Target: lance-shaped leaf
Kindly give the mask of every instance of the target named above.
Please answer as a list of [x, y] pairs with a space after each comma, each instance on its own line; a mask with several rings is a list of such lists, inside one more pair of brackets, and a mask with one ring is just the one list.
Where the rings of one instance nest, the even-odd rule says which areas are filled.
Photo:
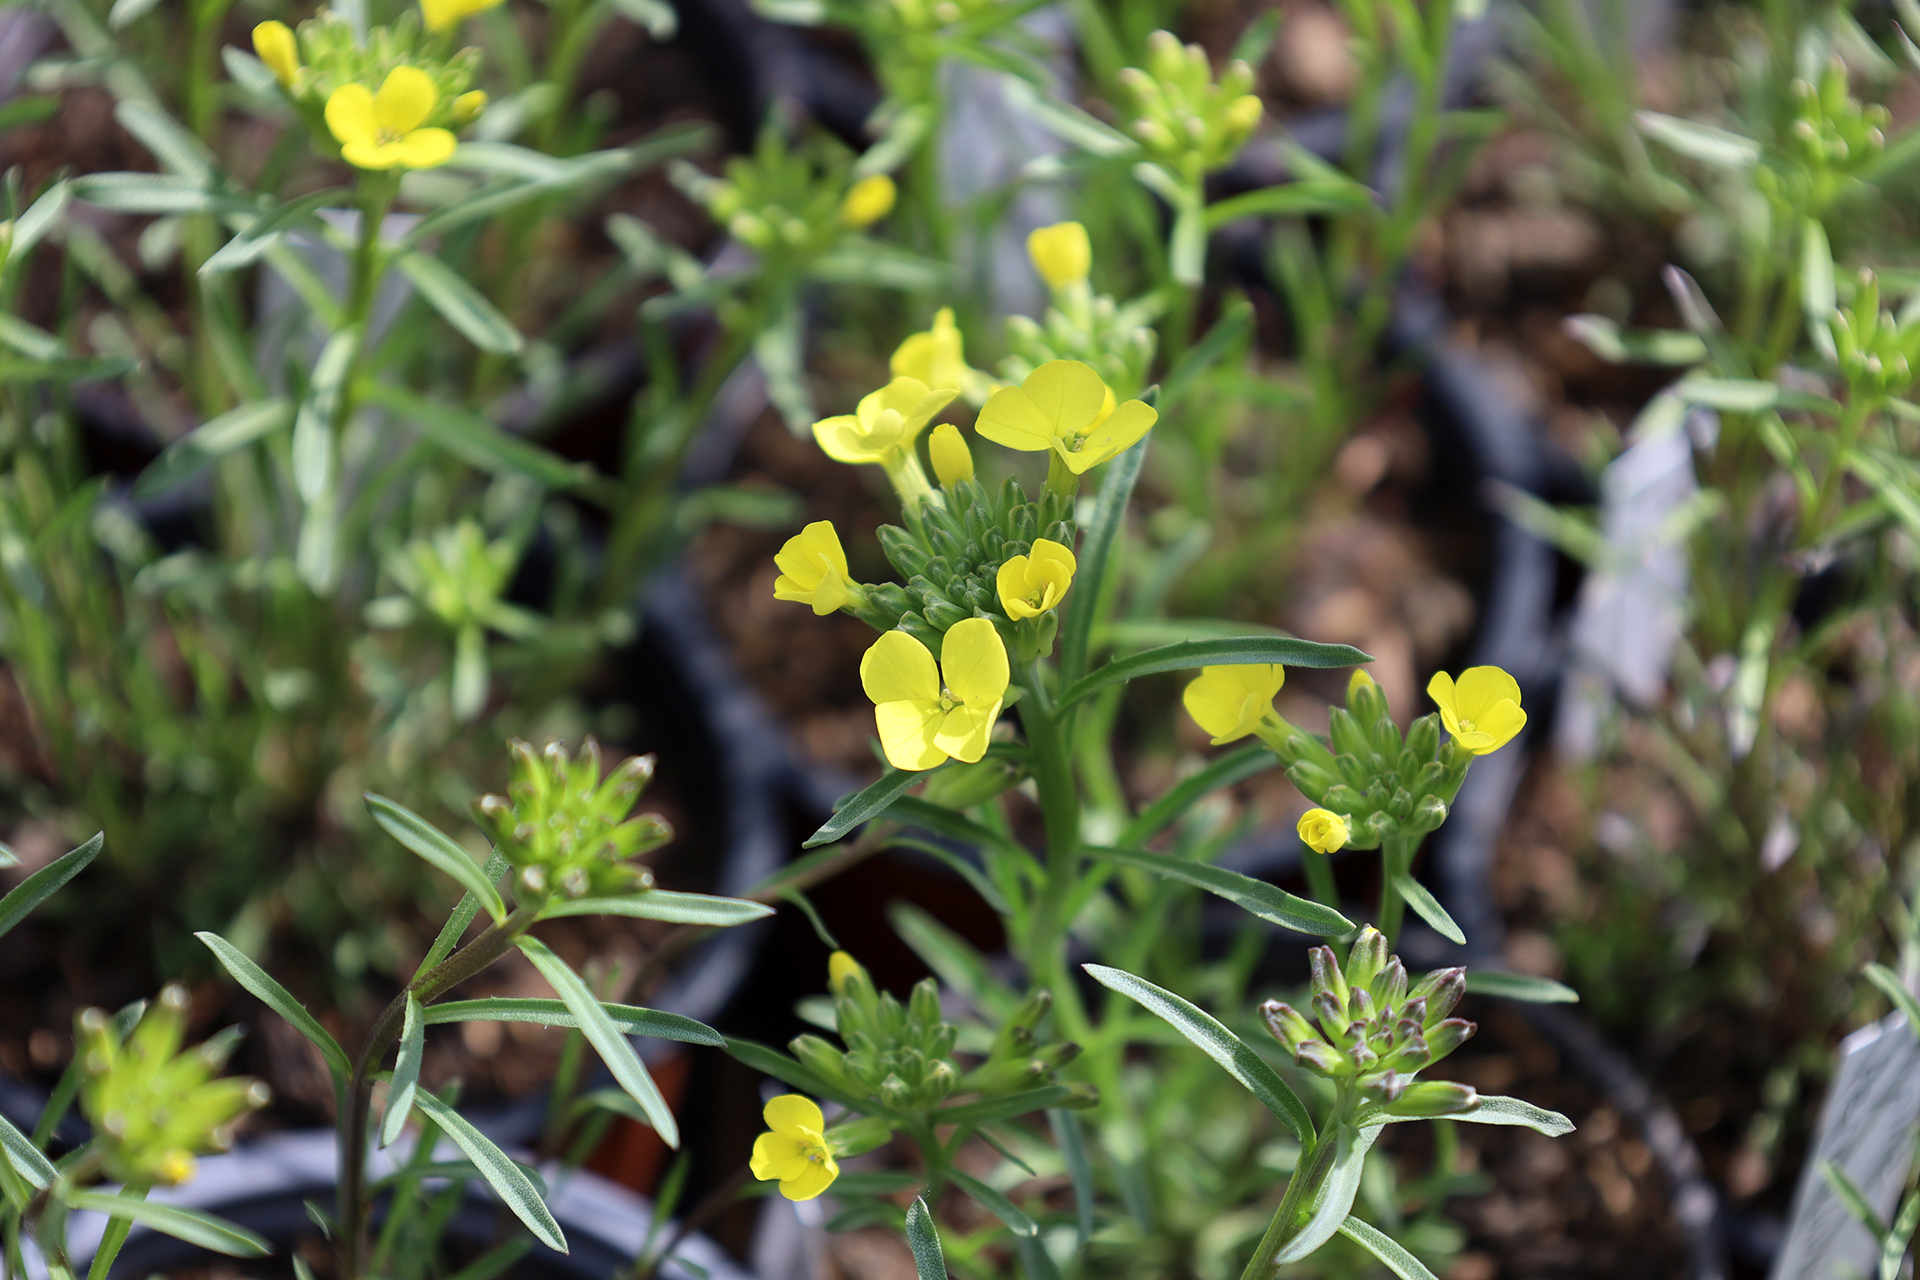
[[214, 462], [285, 426], [292, 420], [293, 406], [287, 399], [277, 397], [250, 403], [216, 416], [172, 444], [141, 473], [132, 489], [135, 497], [150, 497], [181, 485], [211, 466]]
[[1073, 1092], [1065, 1086], [1054, 1085], [942, 1109], [932, 1114], [932, 1123], [979, 1125], [1006, 1119], [1055, 1106]]
[[1386, 1234], [1355, 1216], [1350, 1215], [1340, 1225], [1337, 1231], [1359, 1244], [1402, 1280], [1437, 1280], [1439, 1279], [1410, 1252]]
[[124, 1218], [157, 1231], [222, 1254], [239, 1257], [255, 1257], [269, 1255], [273, 1249], [265, 1239], [235, 1224], [198, 1210], [95, 1192], [75, 1192], [66, 1201], [71, 1208], [93, 1211], [117, 1218]]
[[[425, 1008], [424, 1025], [471, 1021], [516, 1022], [577, 1030], [581, 1023], [564, 1001], [557, 999], [504, 997], [485, 997], [435, 1004]], [[654, 1037], [713, 1047], [725, 1047], [726, 1039], [704, 1023], [678, 1014], [611, 1002], [600, 1002], [600, 1007], [622, 1035]]]
[[1004, 1195], [983, 1183], [955, 1169], [949, 1169], [950, 1180], [971, 1198], [998, 1218], [1019, 1236], [1031, 1237], [1037, 1234], [1037, 1224]]
[[1639, 111], [1634, 118], [1643, 133], [1681, 154], [1717, 167], [1736, 170], [1750, 168], [1759, 161], [1761, 149], [1758, 143], [1742, 135], [1677, 117], [1651, 111]]
[[1093, 1211], [1095, 1191], [1093, 1174], [1079, 1117], [1072, 1111], [1056, 1109], [1048, 1112], [1048, 1119], [1075, 1193], [1076, 1221], [1078, 1246], [1084, 1248], [1094, 1229]]
[[1237, 872], [1196, 861], [1133, 850], [1092, 849], [1093, 856], [1200, 887], [1231, 902], [1259, 918], [1305, 934], [1330, 937], [1346, 933], [1356, 926], [1331, 907], [1293, 895], [1272, 885]]
[[1262, 744], [1257, 743], [1236, 749], [1215, 759], [1204, 768], [1177, 783], [1156, 801], [1140, 812], [1121, 832], [1116, 841], [1120, 847], [1140, 845], [1180, 818], [1196, 803], [1218, 790], [1233, 786], [1278, 765], [1277, 758]]
[[584, 980], [537, 938], [522, 936], [515, 943], [553, 987], [579, 1023], [579, 1028], [601, 1057], [623, 1089], [646, 1111], [656, 1132], [669, 1147], [679, 1147], [678, 1125], [662, 1094], [629, 1042], [615, 1025]]
[[729, 1037], [724, 1045], [728, 1054], [744, 1064], [782, 1081], [804, 1092], [836, 1101], [848, 1107], [856, 1107], [869, 1114], [885, 1114], [884, 1109], [877, 1109], [872, 1102], [856, 1098], [775, 1049], [752, 1041]]
[[1316, 1131], [1306, 1107], [1266, 1060], [1216, 1019], [1180, 997], [1121, 969], [1087, 963], [1081, 967], [1101, 984], [1133, 999], [1164, 1020], [1217, 1062], [1279, 1118], [1302, 1144], [1311, 1144]]
[[1897, 974], [1886, 966], [1871, 962], [1863, 970], [1865, 977], [1888, 998], [1905, 1017], [1910, 1028], [1916, 1035], [1920, 1035], [1920, 1003], [1900, 980]]
[[720, 927], [741, 925], [774, 914], [774, 908], [744, 899], [662, 890], [647, 890], [618, 897], [567, 899], [555, 899], [542, 908], [540, 919], [582, 915], [608, 915]]
[[396, 264], [431, 306], [458, 331], [483, 350], [499, 354], [516, 354], [525, 346], [525, 339], [507, 318], [458, 273], [438, 259], [416, 250], [402, 254]]
[[45, 1189], [57, 1175], [55, 1167], [33, 1144], [30, 1139], [0, 1115], [0, 1154], [4, 1154], [9, 1165], [37, 1191]]
[[419, 1090], [414, 1104], [447, 1135], [469, 1158], [506, 1205], [540, 1241], [559, 1253], [569, 1252], [564, 1235], [545, 1204], [540, 1189], [526, 1172], [455, 1110], [427, 1090]]
[[1326, 1135], [1321, 1141], [1337, 1141], [1336, 1156], [1306, 1222], [1273, 1258], [1274, 1263], [1282, 1264], [1301, 1261], [1316, 1251], [1337, 1233], [1349, 1214], [1358, 1191], [1367, 1153], [1382, 1130], [1376, 1126], [1361, 1130], [1343, 1124], [1336, 1132]]
[[1563, 1114], [1542, 1108], [1520, 1099], [1497, 1095], [1481, 1095], [1475, 1108], [1446, 1118], [1473, 1123], [1526, 1127], [1550, 1137], [1557, 1137], [1574, 1131], [1576, 1126]]
[[1554, 980], [1538, 976], [1482, 969], [1470, 969], [1466, 978], [1467, 992], [1535, 1003], [1574, 1003], [1579, 1001], [1578, 993], [1571, 988]]
[[518, 474], [556, 491], [577, 488], [592, 476], [591, 468], [565, 460], [550, 451], [501, 429], [489, 420], [471, 412], [421, 397], [385, 382], [368, 380], [355, 383], [361, 401], [387, 408], [435, 444], [478, 469], [494, 474]]
[[399, 1051], [390, 1084], [380, 1136], [380, 1147], [389, 1146], [400, 1137], [407, 1117], [411, 1111], [418, 1084], [424, 1053], [424, 1011], [418, 999], [408, 991]]
[[[479, 908], [479, 900], [470, 892], [462, 896], [414, 974], [415, 979], [422, 977], [449, 956], [471, 923]], [[506, 872], [510, 863], [496, 848], [491, 854], [483, 870], [483, 876], [489, 885], [495, 885]]]
[[1457, 945], [1465, 945], [1465, 934], [1429, 891], [1408, 873], [1394, 876], [1393, 885], [1411, 909], [1443, 936]]
[[917, 772], [890, 768], [874, 783], [863, 789], [837, 808], [832, 817], [804, 842], [802, 848], [812, 848], [837, 841], [859, 826], [883, 813], [915, 784], [935, 771]]
[[939, 1237], [924, 1198], [916, 1196], [907, 1214], [905, 1229], [907, 1238], [915, 1263], [917, 1280], [949, 1280]]
[[1349, 645], [1316, 643], [1291, 637], [1258, 636], [1241, 638], [1195, 640], [1162, 646], [1107, 663], [1064, 688], [1055, 702], [1062, 708], [1110, 685], [1149, 674], [1219, 665], [1274, 664], [1312, 668], [1335, 668], [1371, 663], [1371, 656]]
[[64, 885], [88, 865], [98, 854], [104, 843], [104, 833], [97, 833], [94, 837], [30, 875], [0, 900], [0, 935], [4, 935], [36, 907]]
[[217, 934], [204, 931], [195, 934], [215, 955], [222, 965], [239, 984], [264, 1002], [305, 1037], [319, 1048], [334, 1078], [336, 1089], [343, 1088], [353, 1072], [345, 1052], [331, 1034], [282, 986], [235, 946]]
[[497, 889], [486, 877], [482, 868], [464, 848], [424, 819], [393, 800], [368, 791], [363, 798], [375, 821], [404, 846], [456, 881], [483, 904], [496, 921], [504, 920], [507, 912]]

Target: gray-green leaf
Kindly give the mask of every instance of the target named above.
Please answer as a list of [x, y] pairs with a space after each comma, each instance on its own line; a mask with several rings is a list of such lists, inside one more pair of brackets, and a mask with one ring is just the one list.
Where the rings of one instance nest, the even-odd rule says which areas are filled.
[[458, 331], [483, 350], [500, 354], [517, 354], [526, 341], [509, 320], [467, 281], [439, 259], [416, 250], [403, 254], [396, 262], [399, 268], [431, 306]]
[[580, 1030], [597, 1051], [622, 1088], [646, 1111], [656, 1132], [669, 1147], [678, 1148], [679, 1132], [670, 1108], [628, 1040], [615, 1025], [583, 979], [538, 939], [523, 935], [516, 944], [553, 987], [579, 1023]]
[[541, 1242], [558, 1252], [569, 1252], [564, 1235], [545, 1204], [538, 1187], [525, 1171], [456, 1111], [427, 1090], [419, 1090], [415, 1103], [469, 1158], [506, 1205]]
[[380, 1147], [389, 1146], [400, 1137], [416, 1095], [424, 1052], [424, 1011], [418, 999], [408, 991], [400, 1047], [390, 1085], [380, 1135]]
[[772, 907], [742, 899], [663, 890], [648, 890], [620, 897], [556, 899], [542, 909], [541, 919], [581, 915], [608, 915], [720, 927], [737, 926], [774, 914]]
[[983, 1183], [957, 1170], [949, 1170], [949, 1177], [956, 1186], [998, 1218], [1019, 1236], [1031, 1237], [1037, 1234], [1038, 1228], [1031, 1218], [1016, 1206], [1004, 1195]]
[[1309, 935], [1334, 937], [1354, 929], [1353, 923], [1331, 907], [1296, 896], [1267, 883], [1230, 870], [1195, 861], [1133, 850], [1091, 849], [1091, 855], [1200, 887], [1267, 921]]
[[178, 1206], [95, 1192], [75, 1192], [67, 1200], [70, 1207], [127, 1219], [154, 1230], [222, 1254], [240, 1257], [266, 1256], [272, 1252], [271, 1245], [259, 1235], [213, 1215]]
[[1439, 1280], [1436, 1276], [1411, 1253], [1386, 1234], [1355, 1216], [1349, 1215], [1339, 1226], [1338, 1231], [1362, 1246], [1402, 1280]]
[[[506, 997], [485, 997], [430, 1005], [425, 1010], [425, 1026], [464, 1021], [516, 1022], [571, 1029], [579, 1027], [579, 1021], [561, 999]], [[623, 1035], [649, 1036], [714, 1047], [724, 1047], [726, 1039], [705, 1024], [679, 1014], [602, 1001], [600, 1006]]]
[[1576, 1003], [1579, 999], [1578, 993], [1571, 988], [1552, 979], [1531, 975], [1492, 970], [1470, 969], [1466, 978], [1467, 990], [1471, 993], [1499, 997], [1533, 1003]]
[[1465, 934], [1427, 889], [1409, 874], [1395, 876], [1393, 883], [1410, 908], [1438, 932], [1457, 945], [1465, 945]]
[[483, 869], [464, 848], [412, 811], [385, 797], [369, 792], [362, 796], [376, 822], [404, 846], [458, 882], [485, 906], [497, 922], [506, 918], [505, 906], [496, 887], [486, 879]]
[[1063, 708], [1109, 685], [1150, 674], [1218, 665], [1275, 664], [1312, 668], [1336, 668], [1370, 663], [1373, 657], [1349, 645], [1316, 643], [1291, 637], [1257, 636], [1231, 639], [1195, 640], [1162, 646], [1113, 661], [1073, 682], [1059, 694], [1055, 705]]
[[907, 1214], [905, 1227], [907, 1239], [915, 1261], [917, 1280], [948, 1280], [948, 1273], [937, 1231], [923, 1197], [916, 1196]]
[[214, 954], [231, 976], [244, 988], [259, 998], [320, 1049], [338, 1088], [343, 1088], [352, 1073], [348, 1057], [333, 1036], [282, 986], [235, 946], [217, 934], [204, 931], [195, 934]]
[[0, 901], [0, 935], [6, 934], [37, 906], [57, 891], [89, 864], [103, 848], [104, 833], [97, 833], [94, 837], [27, 877]]

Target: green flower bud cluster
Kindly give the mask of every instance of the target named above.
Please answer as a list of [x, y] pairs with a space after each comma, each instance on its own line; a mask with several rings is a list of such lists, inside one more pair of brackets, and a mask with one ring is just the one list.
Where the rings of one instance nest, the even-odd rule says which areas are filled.
[[[1032, 994], [998, 1030], [986, 1058], [962, 1078], [961, 1089], [994, 1097], [1024, 1091], [1056, 1083], [1055, 1072], [1080, 1054], [1079, 1045], [1067, 1041], [1040, 1041], [1038, 1027], [1051, 1010], [1051, 993], [1041, 990]], [[1070, 1108], [1093, 1106], [1097, 1101], [1097, 1092], [1091, 1084], [1076, 1082], [1068, 1086], [1075, 1092], [1060, 1105]]]
[[[500, 601], [518, 560], [518, 550], [507, 540], [488, 541], [482, 528], [470, 519], [412, 540], [387, 559], [386, 570], [411, 600], [451, 630], [486, 626], [510, 635], [525, 636], [539, 629], [538, 617]], [[404, 625], [412, 612], [405, 602], [388, 597], [369, 603], [370, 620], [377, 625]]]
[[1008, 316], [1004, 327], [1012, 353], [998, 365], [1001, 375], [1011, 383], [1021, 383], [1040, 365], [1055, 359], [1078, 360], [1092, 367], [1113, 390], [1118, 401], [1133, 398], [1143, 391], [1158, 337], [1151, 326], [1165, 307], [1158, 294], [1119, 305], [1110, 295], [1091, 296], [1074, 316], [1058, 306], [1048, 307], [1042, 323], [1021, 315]]
[[809, 149], [791, 149], [779, 128], [764, 128], [753, 153], [728, 160], [722, 178], [716, 178], [681, 160], [670, 166], [669, 177], [688, 197], [701, 204], [736, 239], [769, 260], [804, 261], [818, 255], [839, 238], [844, 229], [839, 213], [850, 185], [849, 158], [843, 149], [823, 142]]
[[1854, 397], [1878, 400], [1904, 393], [1914, 385], [1916, 361], [1920, 361], [1920, 322], [1903, 322], [1880, 308], [1880, 291], [1877, 277], [1870, 271], [1862, 271], [1851, 305], [1836, 310], [1829, 322], [1838, 364]]
[[1120, 72], [1121, 83], [1133, 98], [1137, 117], [1130, 126], [1150, 158], [1194, 176], [1222, 167], [1234, 158], [1260, 121], [1264, 109], [1260, 98], [1251, 92], [1255, 80], [1251, 68], [1239, 59], [1228, 63], [1216, 84], [1205, 51], [1198, 45], [1185, 45], [1164, 29], [1149, 37], [1148, 69], [1126, 68]]
[[974, 480], [959, 481], [944, 490], [944, 503], [926, 503], [919, 509], [916, 531], [884, 525], [877, 531], [883, 551], [907, 585], [886, 584], [868, 587], [866, 605], [855, 612], [878, 630], [902, 629], [922, 643], [938, 658], [945, 630], [968, 617], [984, 617], [994, 622], [1009, 645], [1050, 651], [1056, 610], [1029, 622], [1029, 631], [1037, 624], [1042, 634], [1030, 639], [1003, 611], [995, 579], [1001, 565], [1014, 556], [1029, 554], [1035, 539], [1045, 538], [1069, 547], [1074, 543], [1072, 500], [1049, 491], [1033, 502], [1017, 482], [1009, 478], [994, 495]]
[[1304, 1068], [1385, 1107], [1387, 1114], [1402, 1116], [1442, 1116], [1472, 1109], [1479, 1101], [1474, 1088], [1451, 1082], [1416, 1082], [1416, 1073], [1448, 1056], [1476, 1030], [1474, 1023], [1448, 1016], [1466, 991], [1463, 967], [1432, 971], [1411, 986], [1400, 958], [1389, 955], [1385, 934], [1366, 926], [1352, 947], [1344, 974], [1332, 948], [1323, 945], [1310, 952], [1312, 1020], [1283, 1002], [1267, 1001], [1260, 1009], [1270, 1031]]
[[170, 984], [144, 1011], [137, 1024], [123, 1039], [114, 1018], [98, 1008], [84, 1009], [76, 1018], [76, 1050], [81, 1064], [80, 1106], [97, 1133], [96, 1142], [107, 1176], [127, 1184], [179, 1184], [194, 1175], [194, 1155], [231, 1146], [235, 1122], [247, 1112], [266, 1105], [271, 1096], [265, 1084], [246, 1077], [216, 1078], [239, 1037], [237, 1028], [182, 1053], [181, 1049], [189, 1000], [185, 988]]
[[1784, 162], [1756, 168], [1755, 181], [1762, 193], [1797, 212], [1817, 215], [1857, 180], [1853, 176], [1878, 157], [1885, 147], [1885, 128], [1891, 119], [1888, 109], [1879, 103], [1864, 104], [1852, 93], [1845, 64], [1837, 57], [1828, 60], [1815, 83], [1797, 78], [1792, 84], [1796, 112], [1783, 140]]
[[441, 127], [457, 127], [467, 121], [459, 119], [455, 101], [470, 89], [483, 57], [479, 48], [467, 47], [448, 53], [445, 37], [424, 31], [418, 12], [409, 6], [392, 23], [368, 29], [364, 45], [358, 43], [349, 19], [324, 7], [294, 29], [300, 57], [300, 67], [286, 90], [318, 139], [332, 139], [321, 113], [334, 90], [355, 82], [377, 91], [394, 68], [404, 65], [416, 67], [432, 79], [439, 93], [437, 112], [422, 124]]
[[518, 871], [514, 884], [522, 899], [540, 899], [558, 893], [571, 898], [620, 896], [652, 888], [652, 873], [629, 862], [665, 844], [673, 836], [671, 826], [657, 813], [628, 816], [653, 773], [654, 756], [628, 757], [603, 778], [599, 745], [589, 736], [576, 759], [560, 742], [550, 742], [540, 753], [518, 738], [511, 743], [513, 774], [508, 796], [486, 795], [474, 804], [480, 824], [493, 834], [498, 850]]
[[1351, 828], [1350, 848], [1373, 849], [1394, 833], [1415, 838], [1442, 826], [1473, 757], [1450, 738], [1442, 745], [1439, 715], [1430, 714], [1414, 721], [1403, 739], [1377, 683], [1358, 676], [1348, 686], [1348, 706], [1331, 710], [1330, 745], [1298, 729], [1273, 745], [1295, 786], [1317, 805], [1346, 817]]

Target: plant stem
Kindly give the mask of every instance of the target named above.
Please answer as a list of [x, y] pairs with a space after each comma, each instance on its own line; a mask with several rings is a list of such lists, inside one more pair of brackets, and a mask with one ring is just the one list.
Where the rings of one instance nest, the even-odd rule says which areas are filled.
[[[1035, 985], [1064, 982], [1065, 909], [1079, 863], [1079, 801], [1067, 745], [1070, 718], [1056, 719], [1040, 665], [1036, 660], [1022, 675], [1027, 694], [1019, 706], [1033, 762], [1033, 776], [1040, 798], [1046, 842], [1046, 881], [1026, 946], [1028, 974]], [[1064, 1001], [1065, 989], [1054, 993]]]
[[1309, 1163], [1302, 1169], [1298, 1165], [1289, 1181], [1281, 1203], [1242, 1275], [1241, 1280], [1273, 1280], [1279, 1268], [1278, 1255], [1295, 1237], [1316, 1200], [1337, 1159], [1340, 1133], [1347, 1122], [1343, 1105], [1314, 1141]]
[[412, 982], [387, 1006], [365, 1040], [350, 1081], [339, 1130], [340, 1166], [336, 1211], [340, 1236], [338, 1254], [339, 1280], [358, 1280], [362, 1258], [365, 1253], [368, 1210], [365, 1169], [373, 1076], [400, 1035], [409, 998], [426, 1004], [485, 969], [502, 956], [536, 919], [539, 904], [523, 904], [504, 920], [496, 922], [473, 941]]
[[1382, 865], [1382, 885], [1377, 928], [1385, 935], [1390, 951], [1396, 941], [1404, 913], [1404, 902], [1396, 883], [1398, 877], [1407, 873], [1410, 867], [1413, 842], [1398, 831], [1384, 838], [1381, 849]]

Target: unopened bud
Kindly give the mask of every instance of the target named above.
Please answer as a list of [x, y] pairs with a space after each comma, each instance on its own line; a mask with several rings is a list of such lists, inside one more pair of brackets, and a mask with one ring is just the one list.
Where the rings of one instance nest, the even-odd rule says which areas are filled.
[[1387, 940], [1383, 933], [1369, 925], [1362, 928], [1351, 949], [1345, 969], [1347, 983], [1354, 988], [1366, 988], [1386, 964], [1389, 956]]
[[1270, 1032], [1278, 1042], [1291, 1051], [1306, 1041], [1315, 1037], [1312, 1025], [1303, 1015], [1289, 1005], [1282, 1002], [1270, 1000], [1260, 1006], [1261, 1013]]
[[1427, 1027], [1425, 1038], [1431, 1054], [1431, 1062], [1438, 1062], [1450, 1054], [1475, 1033], [1476, 1024], [1463, 1019], [1449, 1018]]
[[1295, 1047], [1295, 1060], [1300, 1065], [1325, 1076], [1333, 1076], [1341, 1073], [1349, 1065], [1346, 1057], [1332, 1046], [1320, 1040], [1308, 1040]]
[[929, 440], [929, 455], [935, 473], [943, 488], [974, 479], [975, 470], [970, 451], [958, 427], [950, 423], [942, 423], [934, 428]]
[[1389, 1108], [1390, 1113], [1397, 1116], [1431, 1118], [1457, 1114], [1470, 1110], [1478, 1105], [1479, 1097], [1472, 1086], [1450, 1081], [1421, 1081], [1408, 1086]]
[[1466, 992], [1466, 971], [1463, 966], [1431, 971], [1409, 992], [1411, 998], [1424, 999], [1426, 1012], [1424, 1021], [1427, 1027], [1446, 1017], [1459, 1002]]

